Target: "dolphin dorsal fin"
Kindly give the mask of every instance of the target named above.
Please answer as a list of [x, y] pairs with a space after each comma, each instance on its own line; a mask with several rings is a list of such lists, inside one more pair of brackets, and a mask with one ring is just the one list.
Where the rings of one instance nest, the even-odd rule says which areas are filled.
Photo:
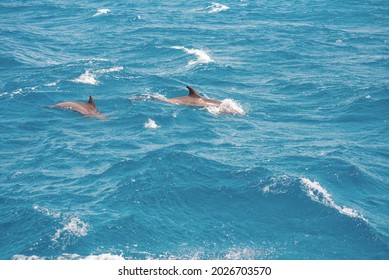
[[197, 91], [190, 86], [185, 86], [187, 87], [189, 91], [189, 95], [188, 96], [192, 97], [201, 98], [201, 97]]
[[89, 98], [88, 104], [89, 104], [94, 108], [96, 108], [96, 105], [91, 95]]

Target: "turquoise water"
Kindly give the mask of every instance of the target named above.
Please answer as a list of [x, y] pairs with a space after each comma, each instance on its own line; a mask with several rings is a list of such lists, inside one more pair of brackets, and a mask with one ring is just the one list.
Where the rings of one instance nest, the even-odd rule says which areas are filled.
[[[175, 1], [169, 4], [143, 0], [139, 1], [38, 1], [2, 1], [0, 8], [0, 259], [81, 259], [85, 258], [164, 259], [389, 259], [389, 72], [389, 1], [224, 1], [217, 3], [202, 1]], [[201, 108], [171, 105], [152, 100], [153, 96], [175, 97], [188, 94], [185, 85], [191, 85], [203, 95], [243, 111], [244, 115], [226, 113], [214, 108]], [[92, 94], [98, 108], [108, 119], [102, 120], [83, 116], [70, 110], [54, 109], [48, 106], [65, 101], [87, 101]]]

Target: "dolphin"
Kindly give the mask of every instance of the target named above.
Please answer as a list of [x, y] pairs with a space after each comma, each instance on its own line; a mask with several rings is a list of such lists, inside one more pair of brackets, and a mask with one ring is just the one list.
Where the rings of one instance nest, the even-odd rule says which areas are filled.
[[222, 102], [217, 100], [209, 99], [201, 97], [199, 93], [194, 89], [190, 86], [185, 86], [189, 89], [189, 94], [186, 96], [171, 98], [154, 97], [153, 99], [154, 99], [168, 103], [173, 104], [179, 105], [198, 106], [206, 107], [207, 106], [219, 106]]
[[96, 105], [92, 97], [93, 96], [90, 96], [88, 102], [75, 102], [71, 101], [59, 103], [52, 106], [52, 107], [57, 108], [64, 108], [72, 110], [77, 112], [83, 115], [93, 117], [104, 119], [106, 117], [100, 113], [96, 108]]

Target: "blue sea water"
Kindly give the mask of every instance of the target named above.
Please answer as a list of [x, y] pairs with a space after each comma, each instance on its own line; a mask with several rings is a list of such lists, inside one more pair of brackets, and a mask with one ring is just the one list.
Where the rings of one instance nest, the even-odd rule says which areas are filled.
[[[8, 0], [0, 4], [0, 259], [267, 259], [389, 259], [389, 1], [383, 0], [307, 1], [230, 0], [210, 1], [130, 1]], [[149, 99], [155, 95], [171, 98], [188, 94], [185, 85], [191, 85], [203, 95], [244, 111], [243, 115], [208, 109], [167, 104]], [[69, 110], [52, 109], [48, 106], [65, 101], [87, 101], [92, 94], [98, 108], [108, 119], [102, 120], [83, 116]]]

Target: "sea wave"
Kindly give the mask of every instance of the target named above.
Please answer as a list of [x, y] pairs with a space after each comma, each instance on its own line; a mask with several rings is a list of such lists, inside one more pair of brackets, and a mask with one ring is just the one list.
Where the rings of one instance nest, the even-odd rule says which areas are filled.
[[264, 194], [285, 195], [289, 196], [294, 193], [298, 196], [296, 193], [296, 189], [301, 190], [312, 200], [326, 206], [337, 210], [340, 214], [348, 216], [354, 218], [360, 219], [368, 223], [368, 220], [360, 213], [356, 210], [345, 206], [340, 206], [333, 200], [332, 196], [325, 188], [321, 186], [319, 182], [311, 180], [307, 178], [301, 178], [299, 179], [284, 175], [274, 177], [261, 181], [261, 190]]
[[188, 248], [177, 248], [175, 252], [165, 252], [162, 254], [155, 255], [151, 253], [147, 252], [141, 252], [146, 258], [148, 260], [205, 260], [209, 259], [234, 260], [242, 260], [265, 259], [274, 258], [277, 254], [277, 249], [272, 246], [267, 247], [266, 245], [260, 246], [241, 246], [235, 245], [230, 247], [224, 248], [219, 251], [214, 251], [204, 247]]
[[316, 181], [312, 181], [306, 178], [301, 178], [301, 182], [304, 186], [304, 190], [309, 197], [314, 201], [321, 203], [326, 206], [336, 209], [340, 213], [351, 217], [360, 219], [368, 223], [368, 221], [363, 215], [359, 213], [354, 209], [343, 206], [336, 204], [332, 198], [332, 195]]
[[[384, 200], [388, 189], [388, 100], [387, 72], [389, 39], [384, 38], [385, 1], [368, 1], [350, 6], [340, 1], [317, 1], [314, 10], [305, 0], [285, 9], [286, 1], [231, 1], [183, 2], [178, 5], [153, 1], [154, 13], [150, 13], [150, 1], [141, 1], [129, 6], [127, 0], [113, 3], [95, 1], [87, 5], [78, 5], [66, 0], [56, 1], [4, 1], [12, 4], [1, 4], [3, 20], [0, 49], [0, 108], [3, 113], [0, 123], [2, 149], [0, 153], [1, 187], [0, 198], [1, 258], [72, 259], [123, 257], [127, 259], [159, 258], [164, 259], [259, 259], [263, 258], [302, 259], [389, 259], [388, 203]], [[155, 92], [169, 97], [186, 95], [181, 87], [188, 84], [218, 89], [219, 93], [210, 97], [219, 99], [232, 98], [215, 107], [188, 107], [136, 100], [133, 95], [147, 93], [141, 100], [156, 99]], [[44, 106], [58, 103], [57, 99], [78, 100], [90, 95], [95, 96], [102, 110], [112, 114], [109, 122], [93, 122], [77, 115], [67, 118]], [[246, 116], [222, 115], [237, 104]], [[143, 126], [149, 119], [162, 128], [152, 130]]]
[[190, 54], [194, 55], [198, 58], [196, 60], [192, 60], [188, 62], [187, 66], [193, 66], [197, 64], [206, 64], [214, 62], [214, 61], [204, 50], [198, 49], [191, 49], [181, 46], [173, 46], [172, 49], [182, 50], [187, 53]]

